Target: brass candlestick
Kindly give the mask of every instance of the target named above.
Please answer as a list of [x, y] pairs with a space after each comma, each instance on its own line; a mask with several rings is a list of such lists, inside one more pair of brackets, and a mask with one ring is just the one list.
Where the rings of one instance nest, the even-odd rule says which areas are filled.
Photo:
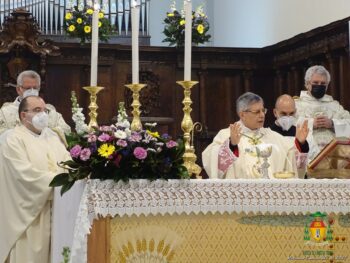
[[90, 103], [88, 107], [90, 110], [89, 114], [90, 118], [89, 125], [88, 123], [89, 130], [93, 130], [94, 127], [98, 127], [97, 118], [97, 112], [98, 106], [96, 102], [97, 100], [97, 93], [98, 93], [105, 88], [104, 87], [94, 86], [85, 86], [87, 87], [83, 87], [83, 89], [88, 91], [90, 95]]
[[182, 101], [184, 105], [183, 109], [184, 113], [184, 117], [181, 123], [181, 127], [184, 133], [185, 152], [183, 156], [184, 161], [184, 165], [187, 169], [190, 176], [194, 175], [198, 177], [202, 169], [195, 163], [197, 159], [193, 145], [191, 143], [191, 133], [194, 127], [192, 119], [190, 114], [192, 110], [191, 106], [192, 102], [191, 97], [190, 99], [191, 93], [191, 88], [199, 82], [197, 81], [177, 81], [177, 84], [181, 85], [184, 89], [184, 100]]
[[139, 93], [141, 90], [143, 88], [147, 85], [145, 84], [133, 83], [135, 84], [130, 84], [124, 85], [132, 91], [133, 95], [133, 101], [131, 105], [133, 108], [132, 115], [133, 113], [133, 119], [131, 125], [131, 130], [134, 131], [140, 131], [142, 128], [142, 124], [140, 118], [141, 111], [139, 109], [141, 105], [139, 99]]

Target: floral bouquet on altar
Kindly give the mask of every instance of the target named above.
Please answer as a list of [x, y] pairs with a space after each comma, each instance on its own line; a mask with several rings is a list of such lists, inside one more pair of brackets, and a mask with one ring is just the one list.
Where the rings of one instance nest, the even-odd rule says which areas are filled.
[[[167, 16], [164, 20], [165, 26], [163, 32], [166, 37], [162, 42], [169, 42], [169, 46], [184, 46], [185, 32], [185, 18], [183, 9], [180, 12], [176, 10], [176, 2], [174, 1], [171, 6], [171, 12], [167, 12]], [[208, 18], [203, 11], [203, 7], [199, 6], [195, 12], [192, 12], [192, 43], [196, 45], [205, 43], [209, 41], [211, 37], [211, 35], [207, 33], [209, 29], [209, 25]]]
[[[68, 36], [72, 37], [79, 38], [81, 44], [91, 40], [92, 28], [92, 22], [93, 8], [89, 6], [82, 7], [80, 6], [74, 6], [71, 11], [66, 13], [64, 20], [64, 25], [63, 27]], [[99, 20], [98, 24], [99, 30], [99, 40], [107, 42], [111, 34], [112, 28], [110, 23], [108, 19], [104, 17], [104, 14], [101, 10], [99, 13]]]
[[74, 93], [72, 96], [73, 105], [72, 110], [77, 132], [67, 136], [68, 148], [70, 152], [72, 159], [59, 164], [67, 170], [67, 172], [55, 176], [49, 186], [62, 186], [61, 194], [69, 190], [77, 180], [87, 178], [104, 180], [109, 179], [126, 181], [130, 179], [147, 179], [151, 180], [160, 179], [182, 179], [189, 178], [189, 173], [183, 164], [184, 142], [180, 139], [176, 141], [166, 134], [159, 136], [158, 132], [153, 131], [155, 124], [148, 124], [146, 130], [136, 131], [131, 131], [123, 103], [120, 103], [119, 107], [117, 123], [109, 126], [101, 126], [90, 132], [89, 133], [84, 120], [84, 116], [76, 101]]

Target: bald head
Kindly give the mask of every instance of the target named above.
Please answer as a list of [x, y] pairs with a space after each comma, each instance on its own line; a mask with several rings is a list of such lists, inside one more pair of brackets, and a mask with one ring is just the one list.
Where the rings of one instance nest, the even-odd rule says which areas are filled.
[[289, 95], [287, 94], [283, 94], [277, 98], [274, 111], [274, 114], [276, 118], [284, 116], [294, 116], [296, 111], [295, 102], [293, 98]]

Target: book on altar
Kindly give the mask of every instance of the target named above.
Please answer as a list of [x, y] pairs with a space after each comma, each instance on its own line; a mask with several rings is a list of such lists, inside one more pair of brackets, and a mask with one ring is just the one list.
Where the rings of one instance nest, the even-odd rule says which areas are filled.
[[312, 160], [308, 166], [307, 171], [308, 178], [333, 178], [350, 179], [350, 139], [345, 137], [340, 137], [334, 139], [328, 144], [324, 147], [322, 151]]

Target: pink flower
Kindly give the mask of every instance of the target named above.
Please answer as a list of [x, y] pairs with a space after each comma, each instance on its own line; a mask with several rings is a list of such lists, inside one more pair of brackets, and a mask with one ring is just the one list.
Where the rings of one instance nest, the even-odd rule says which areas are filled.
[[107, 132], [112, 130], [112, 127], [110, 126], [101, 126], [100, 125], [99, 130], [103, 132]]
[[70, 153], [70, 155], [74, 158], [78, 158], [80, 154], [82, 149], [80, 145], [75, 145], [75, 146], [71, 148]]
[[116, 143], [118, 146], [125, 147], [127, 146], [127, 142], [125, 140], [119, 139]]
[[128, 140], [132, 142], [140, 142], [142, 138], [142, 136], [138, 133], [133, 132], [131, 136], [130, 136]]
[[176, 142], [172, 140], [171, 140], [167, 142], [166, 145], [167, 148], [172, 148], [178, 146], [177, 142]]
[[144, 160], [147, 156], [147, 152], [144, 148], [140, 147], [136, 147], [133, 152], [134, 156], [138, 159], [140, 160]]
[[105, 133], [102, 133], [98, 138], [98, 140], [102, 142], [106, 142], [109, 141], [110, 137], [111, 136]]
[[90, 142], [96, 142], [97, 138], [97, 136], [93, 134], [89, 134], [88, 137], [88, 142], [92, 143]]
[[89, 148], [85, 148], [81, 151], [80, 155], [80, 159], [83, 161], [85, 161], [89, 159], [91, 155], [91, 152]]

